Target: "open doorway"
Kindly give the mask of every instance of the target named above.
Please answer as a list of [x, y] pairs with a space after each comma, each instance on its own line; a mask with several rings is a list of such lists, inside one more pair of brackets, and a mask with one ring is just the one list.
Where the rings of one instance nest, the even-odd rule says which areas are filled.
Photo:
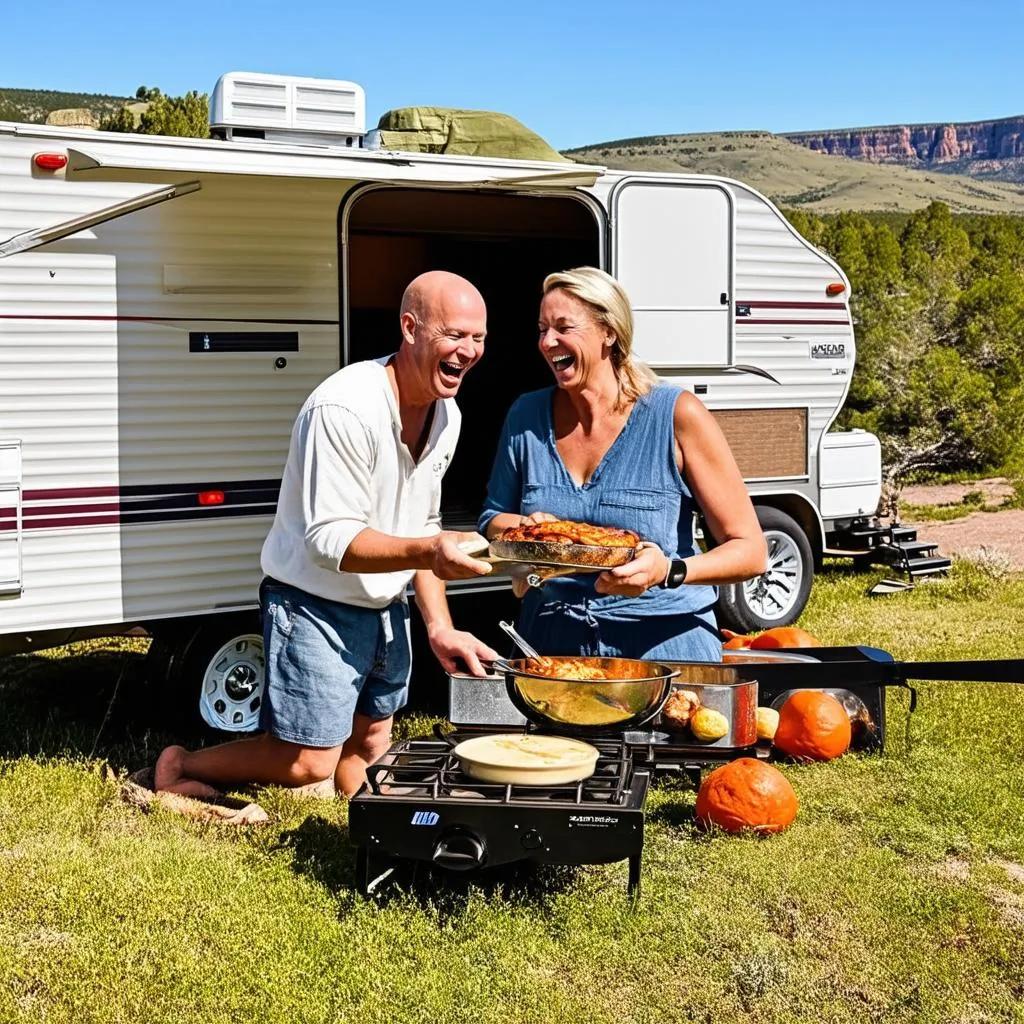
[[430, 269], [448, 270], [470, 279], [482, 292], [488, 308], [488, 337], [484, 356], [460, 389], [458, 404], [464, 417], [457, 453], [445, 477], [442, 513], [446, 529], [473, 529], [486, 493], [486, 486], [502, 423], [511, 402], [522, 393], [551, 384], [551, 376], [536, 348], [536, 320], [543, 279], [548, 273], [582, 265], [601, 265], [601, 233], [593, 211], [582, 201], [567, 195], [544, 197], [492, 192], [377, 187], [353, 199], [347, 216], [348, 281], [341, 283], [348, 307], [348, 330], [344, 355], [346, 362], [378, 357], [398, 348], [398, 309], [405, 285], [417, 274]]

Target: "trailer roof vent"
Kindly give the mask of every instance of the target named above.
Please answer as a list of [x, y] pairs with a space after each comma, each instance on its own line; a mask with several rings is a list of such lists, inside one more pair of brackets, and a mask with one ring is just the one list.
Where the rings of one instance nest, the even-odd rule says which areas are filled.
[[232, 72], [218, 78], [210, 103], [211, 136], [224, 139], [253, 138], [285, 142], [311, 142], [359, 147], [365, 134], [365, 93], [359, 85], [346, 81], [256, 73]]

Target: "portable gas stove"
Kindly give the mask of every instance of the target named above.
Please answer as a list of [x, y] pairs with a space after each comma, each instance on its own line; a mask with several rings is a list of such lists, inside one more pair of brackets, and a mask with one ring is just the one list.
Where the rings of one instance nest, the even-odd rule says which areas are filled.
[[[449, 717], [457, 731], [447, 736], [399, 741], [368, 772], [368, 782], [349, 802], [349, 832], [358, 847], [357, 874], [359, 889], [365, 895], [374, 894], [402, 863], [429, 864], [459, 873], [525, 861], [566, 865], [599, 864], [628, 859], [628, 892], [638, 892], [644, 834], [644, 805], [652, 772], [685, 774], [697, 788], [704, 770], [741, 757], [769, 758], [772, 749], [768, 743], [731, 747], [703, 744], [660, 729], [657, 720], [642, 728], [585, 737], [601, 752], [593, 775], [580, 782], [554, 787], [481, 782], [465, 774], [452, 750], [457, 741], [487, 732], [553, 732], [526, 720], [510, 702], [501, 678], [450, 677]], [[865, 704], [877, 729], [861, 748], [881, 747], [884, 736], [884, 689], [874, 686], [852, 688]], [[821, 661], [849, 661], [856, 658], [854, 648], [815, 649]], [[761, 687], [760, 703], [767, 704], [786, 696], [784, 681]], [[842, 686], [842, 673], [820, 666], [829, 685]]]
[[459, 872], [525, 861], [554, 864], [608, 863], [628, 858], [630, 894], [639, 889], [645, 801], [651, 774], [635, 766], [629, 749], [621, 738], [592, 740], [600, 754], [594, 774], [579, 782], [553, 787], [479, 782], [463, 772], [448, 740], [413, 739], [398, 742], [368, 772], [368, 784], [349, 801], [349, 835], [358, 844], [357, 873], [359, 890], [371, 896], [401, 861], [428, 863]]

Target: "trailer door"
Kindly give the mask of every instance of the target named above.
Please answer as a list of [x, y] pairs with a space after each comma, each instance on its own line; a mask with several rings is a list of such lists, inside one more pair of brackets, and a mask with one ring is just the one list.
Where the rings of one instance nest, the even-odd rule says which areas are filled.
[[707, 368], [733, 365], [734, 196], [720, 183], [680, 182], [672, 179], [626, 178], [618, 182], [611, 191], [611, 270], [629, 294], [635, 318], [635, 350], [639, 358], [657, 368]]

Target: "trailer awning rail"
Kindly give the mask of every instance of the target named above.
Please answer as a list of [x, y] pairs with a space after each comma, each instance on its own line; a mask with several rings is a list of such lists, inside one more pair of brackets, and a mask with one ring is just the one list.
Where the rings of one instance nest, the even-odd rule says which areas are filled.
[[202, 187], [196, 180], [179, 184], [165, 186], [83, 215], [45, 227], [29, 229], [0, 242], [0, 258], [30, 251], [40, 246], [69, 236], [125, 215], [196, 192]]
[[553, 163], [398, 152], [276, 146], [253, 143], [248, 146], [205, 140], [188, 140], [192, 144], [131, 145], [120, 142], [76, 143], [68, 147], [67, 177], [87, 180], [132, 181], [157, 180], [162, 176], [211, 174], [316, 179], [332, 181], [376, 181], [444, 187], [510, 187], [515, 188], [592, 186], [605, 169], [594, 165]]

